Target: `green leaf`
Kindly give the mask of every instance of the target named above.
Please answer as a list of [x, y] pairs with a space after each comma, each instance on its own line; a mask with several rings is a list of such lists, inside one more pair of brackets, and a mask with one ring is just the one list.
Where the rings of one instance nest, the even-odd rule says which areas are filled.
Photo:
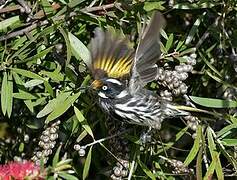
[[67, 173], [69, 172], [65, 172], [61, 171], [57, 173], [59, 176], [66, 180], [78, 180], [78, 178], [70, 174]]
[[14, 68], [10, 68], [12, 71], [23, 76], [35, 79], [44, 80], [44, 78], [43, 78], [37, 74], [30, 71], [29, 71], [22, 69]]
[[197, 19], [191, 29], [186, 39], [185, 44], [186, 45], [190, 44], [192, 40], [193, 39], [195, 34], [198, 32], [198, 28], [200, 24], [203, 17], [203, 15], [198, 18]]
[[167, 41], [165, 46], [167, 51], [169, 51], [169, 50], [171, 47], [173, 43], [173, 37], [174, 39], [173, 33], [171, 34], [170, 35]]
[[237, 146], [237, 139], [223, 139], [220, 141], [224, 144], [222, 145], [229, 146]]
[[3, 77], [1, 91], [1, 106], [3, 114], [4, 116], [7, 112], [8, 117], [10, 117], [12, 112], [13, 96], [13, 85], [12, 76], [11, 72], [8, 76], [7, 72], [4, 72], [3, 75]]
[[176, 134], [175, 138], [175, 142], [176, 142], [186, 133], [189, 128], [188, 126], [182, 129]]
[[231, 114], [227, 115], [227, 116], [231, 121], [233, 124], [237, 124], [237, 117], [234, 117], [234, 115], [229, 115]]
[[22, 91], [18, 93], [13, 93], [13, 97], [17, 99], [23, 99], [26, 100], [35, 99], [39, 98], [35, 95], [27, 92]]
[[216, 151], [215, 153], [216, 149], [216, 148], [213, 137], [212, 136], [211, 128], [209, 126], [207, 129], [208, 144], [209, 149], [212, 159], [214, 159], [215, 155]]
[[88, 67], [91, 62], [90, 58], [91, 56], [90, 52], [86, 46], [75, 36], [71, 33], [69, 32], [68, 34], [69, 40], [72, 50], [73, 55], [79, 60], [81, 58]]
[[23, 152], [25, 147], [24, 143], [21, 142], [18, 149], [20, 151], [18, 152]]
[[237, 163], [236, 158], [229, 154], [227, 150], [225, 148], [222, 143], [219, 139], [215, 140], [217, 141], [217, 144], [222, 154], [225, 156], [229, 163], [233, 166], [236, 171], [237, 169]]
[[167, 41], [168, 39], [168, 37], [166, 33], [162, 28], [160, 32], [160, 33], [162, 37], [166, 39]]
[[185, 41], [179, 41], [175, 49], [175, 51], [179, 51], [179, 49], [183, 46], [184, 42]]
[[46, 92], [48, 92], [49, 93], [51, 97], [55, 97], [55, 95], [54, 91], [52, 87], [48, 81], [44, 81], [44, 84]]
[[237, 107], [237, 101], [225, 100], [209, 98], [198, 97], [194, 96], [189, 96], [191, 100], [197, 104], [198, 104], [205, 107], [218, 108], [233, 108]]
[[199, 54], [202, 59], [211, 70], [216, 73], [219, 77], [219, 78], [222, 77], [220, 72], [209, 62], [201, 52], [199, 52]]
[[[20, 93], [26, 93], [26, 88], [22, 85], [24, 84], [19, 76], [19, 75], [14, 72], [12, 74], [17, 85], [19, 92]], [[31, 100], [24, 100], [24, 102], [30, 111], [33, 112], [33, 106]], [[14, 94], [13, 95], [14, 97]]]
[[79, 111], [74, 105], [74, 111], [78, 120], [82, 125], [82, 126], [93, 139], [94, 139], [94, 136], [92, 131], [85, 118], [81, 112], [82, 111]]
[[[65, 67], [67, 68], [70, 62], [72, 54], [70, 44], [69, 39], [65, 30], [61, 27], [59, 29], [60, 32], [63, 36], [66, 44], [67, 50], [66, 49], [67, 55], [67, 59], [65, 63]], [[78, 3], [78, 0], [77, 1]]]
[[70, 96], [71, 92], [64, 92], [60, 93], [55, 99], [50, 100], [46, 106], [38, 113], [36, 117], [39, 118], [43, 117], [47, 115], [56, 109], [60, 108], [62, 104], [64, 104], [67, 98]]
[[216, 161], [216, 164], [215, 168], [217, 175], [218, 179], [224, 180], [224, 179], [221, 163], [219, 158], [219, 154], [216, 148], [216, 147], [213, 137], [214, 132], [209, 126], [207, 129], [208, 145], [211, 156], [213, 161]]
[[5, 30], [10, 26], [12, 26], [17, 23], [20, 22], [19, 16], [15, 16], [10, 18], [9, 18], [0, 22], [0, 32], [1, 32]]
[[17, 61], [16, 64], [22, 63], [26, 63], [27, 62], [36, 60], [45, 56], [50, 52], [52, 52], [52, 49], [55, 47], [53, 46], [50, 47], [39, 52], [35, 55], [27, 58], [20, 61]]
[[138, 160], [138, 163], [146, 175], [153, 180], [156, 180], [156, 176], [152, 173], [142, 161]]
[[159, 10], [164, 10], [165, 8], [166, 7], [162, 6], [165, 2], [164, 1], [160, 1], [158, 2], [145, 2], [143, 9], [146, 11]]
[[60, 145], [57, 150], [53, 158], [53, 161], [52, 166], [55, 167], [56, 167], [56, 166], [59, 161], [59, 156], [61, 149], [62, 145]]
[[162, 5], [166, 2], [162, 1], [158, 1], [160, 2], [145, 2], [143, 9], [146, 11], [151, 11], [157, 9], [155, 10], [160, 10], [161, 11], [165, 9], [164, 5], [163, 7]]
[[206, 74], [219, 83], [223, 84], [227, 87], [232, 87], [232, 85], [227, 83], [227, 82], [224, 81], [220, 78], [215, 75], [214, 75], [208, 70], [206, 70]]
[[40, 84], [44, 83], [44, 80], [38, 79], [34, 79], [29, 81], [28, 81], [25, 83], [24, 84], [25, 87], [28, 88], [38, 86]]
[[46, 123], [48, 123], [53, 120], [57, 118], [66, 112], [76, 100], [79, 96], [80, 96], [81, 92], [79, 92], [73, 95], [68, 97], [64, 103], [59, 106], [59, 108], [53, 110], [46, 119]]
[[200, 125], [197, 130], [197, 134], [195, 139], [194, 142], [193, 146], [191, 150], [186, 158], [184, 162], [184, 165], [187, 166], [191, 163], [196, 156], [199, 150], [200, 144], [202, 137], [201, 139], [202, 133], [202, 128]]
[[61, 68], [61, 67], [58, 63], [57, 65], [57, 69], [56, 69], [52, 72], [50, 72], [42, 70], [41, 69], [40, 74], [44, 75], [50, 78], [54, 81], [59, 83], [59, 82], [64, 80], [64, 75], [60, 72]]
[[86, 0], [71, 0], [67, 5], [68, 7], [73, 8], [84, 2]]
[[[53, 25], [48, 27], [44, 29], [39, 33], [35, 33], [37, 34], [23, 45], [25, 46], [23, 46], [14, 53], [9, 59], [9, 61], [13, 61], [14, 58], [18, 57], [19, 60], [19, 57], [24, 50], [26, 50], [26, 48], [34, 42], [36, 42], [36, 41], [39, 37], [44, 36], [44, 37], [49, 34], [54, 32], [56, 28], [59, 25], [55, 24], [57, 25]], [[16, 60], [16, 62], [14, 61], [16, 64], [17, 62]]]
[[48, 0], [40, 0], [41, 4], [43, 7], [45, 14], [48, 15], [54, 13], [54, 10]]
[[7, 105], [8, 103], [7, 108], [7, 112], [9, 119], [10, 117], [12, 112], [13, 100], [13, 82], [12, 73], [10, 73], [8, 77], [8, 90]]
[[89, 150], [88, 154], [86, 158], [85, 163], [83, 170], [83, 180], [85, 180], [87, 177], [89, 173], [90, 165], [91, 163], [92, 149], [93, 146], [91, 146]]
[[196, 48], [190, 48], [183, 50], [179, 55], [179, 56], [183, 56], [187, 54], [194, 53], [196, 50]]
[[69, 78], [75, 85], [78, 81], [76, 80], [78, 80], [78, 76], [76, 72], [75, 73], [75, 68], [71, 65], [69, 64], [66, 68], [65, 72], [66, 70], [66, 77]]
[[217, 133], [217, 137], [221, 139], [227, 136], [232, 133], [232, 129], [236, 130], [237, 128], [237, 124], [231, 124], [227, 126], [226, 126]]
[[209, 167], [208, 168], [208, 169], [203, 179], [204, 180], [208, 180], [212, 179], [212, 175], [213, 176], [216, 164], [216, 161], [214, 160], [213, 159]]
[[219, 3], [215, 3], [207, 2], [209, 3], [205, 2], [207, 3], [198, 3], [200, 4], [196, 3], [192, 3], [194, 4], [188, 3], [180, 3], [173, 6], [173, 9], [181, 9], [185, 10], [196, 9], [211, 8], [215, 6], [219, 5]]
[[197, 180], [202, 179], [202, 167], [203, 153], [203, 146], [201, 146], [197, 156], [196, 167], [196, 178]]
[[7, 76], [7, 72], [5, 72], [4, 71], [3, 76], [1, 91], [1, 106], [3, 114], [4, 115], [6, 114], [8, 102], [8, 87]]

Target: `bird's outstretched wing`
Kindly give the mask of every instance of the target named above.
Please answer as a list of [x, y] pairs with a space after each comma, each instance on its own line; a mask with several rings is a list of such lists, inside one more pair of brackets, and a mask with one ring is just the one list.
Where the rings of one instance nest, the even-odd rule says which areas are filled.
[[148, 25], [145, 29], [140, 38], [140, 41], [136, 50], [134, 60], [133, 67], [131, 70], [131, 78], [129, 84], [129, 89], [132, 94], [137, 92], [140, 88], [144, 87], [147, 83], [152, 81], [156, 78], [157, 74], [157, 67], [156, 63], [159, 58], [161, 53], [160, 48], [160, 29], [164, 26], [165, 22], [165, 21], [161, 13], [157, 12], [155, 12], [152, 17], [149, 24]]
[[105, 32], [101, 29], [96, 27], [95, 32], [95, 36], [91, 41], [90, 45], [91, 55], [91, 62], [90, 69], [95, 80], [96, 79], [101, 79], [105, 77], [112, 78], [117, 78], [119, 79], [130, 75], [131, 68], [132, 66], [132, 62], [134, 59], [134, 49], [128, 46], [129, 42], [125, 40], [127, 39], [120, 37], [122, 36], [114, 35], [108, 31]]

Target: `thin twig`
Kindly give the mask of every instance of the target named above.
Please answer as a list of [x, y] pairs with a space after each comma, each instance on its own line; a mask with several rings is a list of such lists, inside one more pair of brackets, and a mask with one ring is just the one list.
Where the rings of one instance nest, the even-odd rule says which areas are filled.
[[105, 141], [113, 138], [124, 134], [132, 130], [130, 129], [126, 130], [121, 132], [108, 137], [93, 141], [93, 142], [88, 144], [84, 146], [86, 148], [96, 144], [101, 143]]
[[18, 2], [24, 9], [27, 14], [31, 13], [31, 9], [29, 5], [27, 4], [28, 3], [23, 0], [17, 0]]
[[[133, 159], [131, 164], [131, 167], [129, 172], [129, 175], [128, 175], [128, 180], [131, 180], [132, 179], [132, 174], [133, 174], [134, 168], [135, 167], [135, 157]], [[135, 156], [135, 155], [134, 155]]]
[[[22, 35], [33, 30], [34, 29], [41, 26], [49, 24], [49, 21], [45, 20], [41, 22], [35, 23], [34, 21], [33, 24], [25, 28], [18, 31], [13, 32], [6, 35], [4, 35], [0, 37], [0, 41], [3, 41], [17, 36]], [[92, 12], [95, 11], [104, 10], [109, 9], [115, 7], [120, 7], [121, 5], [121, 3], [114, 3], [105, 5], [93, 7], [87, 7], [82, 9], [81, 12], [86, 13]], [[52, 18], [53, 21], [57, 21], [62, 20], [66, 18], [66, 15], [62, 15], [57, 17]], [[72, 17], [77, 15], [79, 14], [75, 12], [71, 12], [68, 17]], [[43, 15], [39, 18], [43, 18], [45, 16]], [[9, 9], [8, 10], [9, 12]]]
[[105, 5], [98, 6], [92, 7], [86, 7], [80, 10], [82, 12], [88, 12], [86, 13], [91, 12], [103, 10], [110, 9], [114, 7], [120, 7], [121, 5], [121, 3], [115, 3], [117, 2]]
[[0, 37], [0, 41], [3, 41], [17, 36], [22, 35], [26, 33], [31, 31], [39, 26], [41, 26], [49, 24], [49, 21], [46, 20], [41, 22], [35, 23], [25, 28], [18, 31], [13, 32], [6, 35], [4, 35]]
[[4, 8], [0, 8], [0, 14], [3, 13], [5, 13], [13, 11], [20, 10], [22, 7], [19, 5], [15, 5], [13, 6], [8, 6]]
[[3, 3], [0, 7], [1, 10], [6, 4], [7, 4], [9, 0], [7, 0], [4, 2]]
[[179, 56], [179, 52], [175, 52], [177, 51], [167, 54], [162, 54], [160, 58], [161, 59], [167, 58], [168, 57], [172, 57], [170, 56], [175, 57]]

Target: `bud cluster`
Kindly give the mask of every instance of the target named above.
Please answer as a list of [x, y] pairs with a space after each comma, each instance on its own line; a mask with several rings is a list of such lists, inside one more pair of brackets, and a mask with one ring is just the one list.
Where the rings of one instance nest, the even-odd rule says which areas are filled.
[[86, 147], [84, 146], [80, 146], [79, 144], [75, 144], [74, 146], [74, 150], [78, 151], [80, 157], [81, 156], [82, 157], [86, 155], [86, 150], [85, 152]]
[[170, 165], [170, 166], [174, 168], [172, 172], [172, 173], [177, 174], [184, 174], [182, 173], [189, 174], [194, 172], [192, 171], [194, 170], [190, 169], [183, 164], [184, 163], [178, 160], [173, 159], [169, 161], [168, 161]]
[[184, 118], [187, 122], [187, 126], [194, 131], [196, 131], [199, 123], [199, 119], [197, 117], [190, 115], [186, 116]]
[[[125, 139], [119, 136], [112, 138], [109, 140], [110, 150], [112, 152], [118, 157], [119, 157], [119, 162], [117, 162], [113, 169], [111, 176], [110, 176], [112, 180], [120, 180], [125, 178], [128, 176], [128, 172], [129, 160], [128, 162], [129, 156], [129, 150], [128, 141]], [[109, 136], [111, 136], [113, 135], [124, 131], [126, 127], [122, 124], [120, 123], [113, 123], [115, 122], [110, 120], [105, 122], [107, 126], [109, 131], [108, 132]]]
[[237, 88], [227, 88], [224, 93], [223, 96], [223, 98], [230, 100], [236, 100], [237, 98]]
[[40, 140], [38, 144], [41, 150], [38, 150], [34, 152], [34, 157], [33, 155], [32, 159], [35, 163], [39, 165], [40, 164], [40, 160], [43, 159], [45, 165], [47, 162], [49, 157], [52, 153], [53, 152], [52, 150], [55, 146], [56, 145], [56, 141], [58, 138], [58, 133], [60, 121], [58, 121], [52, 124], [43, 131], [41, 137], [40, 135]]
[[[174, 70], [168, 70], [161, 67], [158, 68], [158, 72], [157, 79], [160, 85], [161, 84], [163, 86], [168, 88], [168, 89], [173, 95], [178, 96], [184, 94], [188, 93], [187, 92], [188, 87], [187, 86], [184, 82], [188, 77], [188, 73], [192, 71], [193, 69], [193, 67], [196, 63], [196, 54], [192, 54], [189, 56], [182, 57], [186, 59], [186, 63], [182, 63], [179, 65], [175, 66]], [[164, 95], [166, 98], [167, 93], [163, 94], [159, 94], [163, 97]], [[169, 97], [168, 100], [170, 99]]]
[[120, 180], [127, 177], [128, 175], [129, 162], [126, 160], [124, 160], [120, 159], [119, 162], [117, 162], [115, 167], [113, 169], [113, 174], [110, 176], [112, 180]]

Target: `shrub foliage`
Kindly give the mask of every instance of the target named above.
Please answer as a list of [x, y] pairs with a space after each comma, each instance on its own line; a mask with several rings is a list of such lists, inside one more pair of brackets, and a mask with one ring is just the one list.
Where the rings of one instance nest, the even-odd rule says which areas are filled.
[[[1, 60], [0, 71], [1, 97], [0, 130], [0, 160], [1, 164], [25, 159], [34, 161], [46, 169], [47, 178], [76, 179], [105, 179], [111, 177], [115, 179], [124, 178], [133, 179], [174, 179], [178, 178], [205, 179], [217, 178], [222, 179], [228, 176], [236, 176], [237, 166], [236, 154], [237, 140], [237, 120], [236, 116], [237, 98], [237, 56], [236, 52], [237, 40], [237, 8], [235, 0], [187, 0], [168, 1], [150, 0], [145, 1], [133, 0], [129, 1], [95, 0], [88, 1], [82, 0], [33, 0], [29, 1], [19, 0], [0, 0], [0, 56]], [[195, 112], [191, 117], [182, 119], [176, 118], [163, 121], [161, 130], [154, 132], [150, 143], [142, 144], [139, 137], [146, 128], [124, 124], [107, 117], [96, 104], [98, 98], [91, 92], [82, 88], [89, 85], [92, 79], [87, 68], [90, 58], [90, 53], [87, 48], [96, 27], [117, 31], [127, 36], [132, 41], [132, 46], [136, 47], [143, 24], [147, 22], [154, 10], [161, 11], [166, 20], [166, 27], [161, 33], [161, 45], [162, 55], [158, 63], [159, 67], [170, 70], [185, 63], [192, 58], [196, 63], [192, 64], [192, 70], [185, 82], [188, 88], [187, 92], [177, 97], [172, 95], [174, 102], [192, 105], [209, 113]], [[162, 88], [162, 83], [153, 82], [146, 86], [159, 94]]]

